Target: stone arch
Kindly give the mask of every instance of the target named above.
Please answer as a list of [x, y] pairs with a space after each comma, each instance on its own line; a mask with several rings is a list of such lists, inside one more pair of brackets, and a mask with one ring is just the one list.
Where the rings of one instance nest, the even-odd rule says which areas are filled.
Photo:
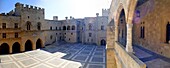
[[127, 35], [126, 37], [127, 32], [127, 28], [126, 25], [127, 25], [125, 13], [124, 9], [122, 9], [119, 16], [118, 23], [118, 39], [119, 43], [120, 43], [125, 46], [126, 46], [126, 39]]
[[41, 39], [39, 39], [41, 38], [37, 39], [36, 44], [36, 49], [44, 47], [43, 46], [43, 44]]
[[15, 42], [12, 47], [12, 53], [19, 53], [21, 48], [20, 44], [17, 42]]
[[125, 21], [127, 21], [127, 16], [126, 9], [124, 8], [122, 3], [121, 3], [118, 8], [116, 14], [115, 21], [117, 22], [115, 22], [118, 26], [118, 21], [121, 15], [122, 11], [124, 12], [125, 17]]
[[33, 50], [33, 44], [31, 40], [27, 40], [25, 43], [25, 51], [29, 51]]
[[67, 30], [70, 30], [70, 26], [67, 26]]
[[75, 30], [75, 25], [72, 25], [72, 30]]
[[106, 42], [103, 38], [100, 42], [101, 45], [104, 46], [106, 45]]
[[63, 26], [63, 30], [66, 30], [66, 26]]
[[7, 43], [3, 43], [2, 45], [1, 43], [0, 50], [0, 54], [9, 54], [9, 45]]

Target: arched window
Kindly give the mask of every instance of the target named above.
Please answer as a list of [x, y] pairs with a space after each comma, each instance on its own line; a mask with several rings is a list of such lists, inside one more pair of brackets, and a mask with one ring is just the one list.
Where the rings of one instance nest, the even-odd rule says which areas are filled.
[[75, 26], [73, 24], [72, 29], [73, 30], [75, 30]]
[[63, 26], [63, 30], [66, 30], [66, 26]]
[[67, 30], [70, 30], [70, 26], [67, 26]]
[[89, 24], [89, 30], [92, 30], [92, 24]]
[[31, 26], [31, 22], [27, 21], [26, 26], [27, 24], [27, 30], [30, 30]]
[[37, 24], [37, 29], [40, 30], [41, 30], [41, 23], [39, 21]]

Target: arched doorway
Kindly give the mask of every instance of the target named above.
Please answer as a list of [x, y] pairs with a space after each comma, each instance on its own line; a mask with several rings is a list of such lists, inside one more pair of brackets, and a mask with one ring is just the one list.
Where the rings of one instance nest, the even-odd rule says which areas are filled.
[[42, 43], [41, 39], [38, 39], [36, 43], [36, 49], [38, 49], [42, 47]]
[[119, 43], [123, 45], [124, 46], [126, 46], [126, 42], [127, 34], [127, 29], [126, 24], [125, 13], [124, 9], [122, 9], [119, 17], [118, 26], [118, 39]]
[[29, 40], [27, 40], [25, 44], [25, 51], [31, 51], [32, 49], [32, 42]]
[[7, 43], [3, 43], [2, 45], [1, 43], [0, 50], [0, 54], [9, 54], [9, 45]]
[[104, 46], [106, 45], [106, 42], [103, 38], [101, 41], [101, 45]]
[[169, 43], [170, 39], [170, 26], [169, 21], [166, 27], [166, 43]]
[[19, 53], [20, 51], [20, 44], [17, 42], [15, 42], [12, 47], [12, 53]]

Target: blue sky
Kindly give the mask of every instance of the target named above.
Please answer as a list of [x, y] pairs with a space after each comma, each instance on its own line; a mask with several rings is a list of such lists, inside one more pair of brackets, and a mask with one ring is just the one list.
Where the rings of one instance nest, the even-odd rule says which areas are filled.
[[63, 19], [65, 19], [66, 16], [74, 16], [72, 17], [77, 18], [92, 17], [97, 16], [94, 14], [99, 13], [99, 15], [101, 15], [102, 9], [102, 8], [107, 9], [110, 7], [111, 1], [112, 0], [0, 0], [0, 13], [6, 12], [4, 13], [6, 13], [14, 9], [16, 1], [17, 2], [19, 2], [25, 4], [36, 6], [40, 7], [45, 8], [45, 18], [48, 19], [52, 19], [54, 15], [55, 16], [58, 16], [60, 20]]

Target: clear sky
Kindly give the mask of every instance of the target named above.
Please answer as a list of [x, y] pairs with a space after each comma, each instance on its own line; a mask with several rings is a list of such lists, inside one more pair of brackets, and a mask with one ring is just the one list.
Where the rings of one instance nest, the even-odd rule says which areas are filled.
[[102, 12], [102, 8], [107, 9], [110, 7], [111, 1], [112, 0], [0, 0], [0, 13], [6, 12], [4, 13], [6, 13], [14, 9], [16, 1], [17, 2], [19, 2], [25, 4], [36, 6], [40, 7], [45, 8], [45, 18], [48, 19], [52, 19], [54, 15], [55, 16], [58, 16], [60, 20], [61, 19], [65, 19], [66, 16], [70, 17], [71, 16], [75, 18], [77, 18], [92, 17], [96, 16], [96, 13], [99, 13], [99, 15], [103, 15], [100, 13]]

